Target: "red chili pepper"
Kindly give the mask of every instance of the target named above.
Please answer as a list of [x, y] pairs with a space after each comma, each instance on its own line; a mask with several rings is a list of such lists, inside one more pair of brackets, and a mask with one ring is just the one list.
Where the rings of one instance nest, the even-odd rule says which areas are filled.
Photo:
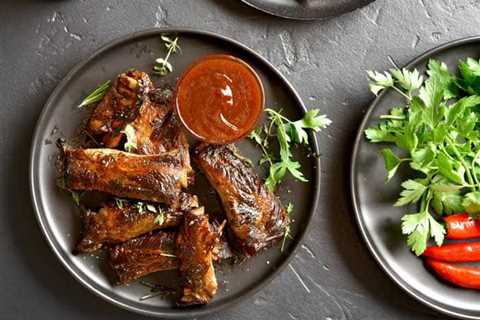
[[426, 259], [425, 262], [428, 267], [436, 273], [439, 277], [448, 282], [461, 287], [473, 289], [480, 289], [480, 268], [476, 267], [457, 265], [445, 262], [438, 261], [431, 259]]
[[444, 218], [447, 228], [447, 239], [468, 239], [473, 238], [480, 237], [480, 220], [470, 218], [468, 213], [461, 213], [448, 216]]
[[469, 262], [480, 261], [480, 242], [474, 242], [472, 243], [463, 243], [445, 244], [441, 247], [435, 246], [431, 246], [426, 249], [423, 254], [425, 257], [448, 262]]

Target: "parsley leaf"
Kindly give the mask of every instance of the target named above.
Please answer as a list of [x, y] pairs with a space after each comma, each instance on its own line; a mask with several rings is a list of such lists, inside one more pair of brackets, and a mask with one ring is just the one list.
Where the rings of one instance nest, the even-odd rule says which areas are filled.
[[435, 81], [439, 82], [444, 89], [444, 100], [448, 100], [457, 97], [459, 91], [457, 86], [455, 82], [455, 77], [449, 72], [447, 67], [445, 63], [439, 61], [434, 59], [429, 61], [427, 74], [432, 78], [435, 78]]
[[383, 74], [375, 71], [367, 71], [367, 74], [371, 81], [369, 87], [372, 93], [376, 95], [378, 95], [380, 91], [384, 89], [393, 87], [394, 83], [394, 81], [391, 74], [387, 72]]
[[408, 204], [417, 202], [422, 196], [427, 189], [425, 185], [419, 182], [410, 179], [402, 183], [403, 190], [400, 194], [400, 197], [394, 205], [395, 206], [403, 206]]
[[412, 92], [419, 89], [423, 83], [423, 76], [421, 76], [417, 70], [410, 71], [406, 69], [398, 70], [400, 69], [390, 69], [391, 74], [402, 88], [406, 91], [407, 95], [411, 95]]
[[[268, 175], [266, 179], [265, 184], [270, 191], [274, 191], [278, 185], [282, 182], [288, 172], [296, 179], [303, 182], [308, 181], [302, 172], [300, 163], [294, 159], [291, 149], [292, 145], [299, 144], [308, 145], [309, 141], [307, 130], [312, 130], [316, 132], [330, 125], [331, 121], [324, 115], [319, 115], [319, 109], [309, 110], [302, 119], [293, 122], [278, 111], [268, 108], [265, 110], [269, 116], [270, 124], [252, 131], [248, 137], [258, 145], [262, 150], [263, 155], [260, 164], [269, 164]], [[271, 147], [270, 139], [276, 140], [279, 148], [278, 154], [273, 154], [267, 149]]]
[[477, 192], [471, 192], [466, 194], [462, 203], [462, 204], [467, 212], [473, 216], [478, 216], [480, 212], [480, 191], [475, 191]]
[[480, 94], [480, 61], [475, 60], [471, 58], [467, 58], [466, 60], [460, 60], [458, 66], [461, 77], [457, 82], [461, 89], [465, 91], [470, 95], [475, 94]]
[[394, 176], [398, 168], [401, 163], [401, 160], [394, 154], [390, 148], [386, 148], [382, 150], [382, 151], [384, 159], [385, 167], [388, 173], [387, 180], [388, 181]]
[[421, 255], [425, 250], [427, 245], [427, 240], [431, 237], [434, 239], [437, 245], [442, 245], [446, 231], [443, 226], [439, 223], [426, 211], [413, 214], [408, 214], [402, 217], [402, 233], [408, 236], [407, 239], [407, 244], [417, 256]]

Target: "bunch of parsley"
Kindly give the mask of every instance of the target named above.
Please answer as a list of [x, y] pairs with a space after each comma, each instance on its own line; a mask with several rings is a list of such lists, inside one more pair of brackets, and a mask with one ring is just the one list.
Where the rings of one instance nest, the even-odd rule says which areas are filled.
[[[263, 154], [259, 164], [268, 164], [269, 172], [265, 184], [270, 191], [274, 191], [288, 172], [296, 179], [303, 182], [307, 181], [302, 172], [300, 163], [294, 160], [291, 148], [294, 144], [305, 145], [309, 144], [307, 129], [317, 132], [325, 128], [331, 124], [331, 120], [325, 115], [320, 115], [318, 109], [309, 110], [301, 120], [293, 121], [281, 114], [281, 112], [268, 108], [264, 111], [269, 115], [269, 123], [252, 131], [249, 137], [261, 147]], [[278, 155], [272, 151], [272, 140], [277, 142], [279, 149]]]
[[369, 71], [370, 89], [376, 96], [382, 89], [393, 89], [405, 98], [405, 105], [393, 107], [388, 115], [380, 116], [384, 121], [373, 127], [368, 128], [365, 132], [367, 139], [373, 143], [384, 143], [393, 144], [396, 148], [395, 152], [390, 148], [386, 148], [382, 151], [387, 172], [387, 182], [395, 175], [400, 165], [409, 166], [413, 171], [412, 177], [401, 184], [403, 190], [394, 206], [418, 204], [418, 212], [406, 214], [402, 219], [402, 233], [407, 236], [407, 244], [415, 254], [421, 255], [426, 248], [428, 239], [433, 238], [437, 245], [442, 245], [445, 233], [445, 226], [436, 220], [443, 215], [466, 211], [475, 217], [480, 211], [480, 61], [469, 58], [458, 62], [458, 75], [450, 72], [445, 64], [435, 60], [430, 60], [427, 67], [426, 79], [416, 70], [412, 71], [393, 69], [389, 72], [381, 73]]

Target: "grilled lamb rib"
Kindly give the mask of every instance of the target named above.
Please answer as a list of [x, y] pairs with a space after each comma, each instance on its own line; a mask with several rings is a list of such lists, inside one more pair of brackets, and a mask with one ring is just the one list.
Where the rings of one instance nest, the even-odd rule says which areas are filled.
[[185, 212], [183, 225], [181, 227], [176, 240], [176, 255], [179, 260], [180, 273], [184, 279], [184, 283], [180, 299], [178, 304], [185, 305], [206, 304], [211, 300], [216, 293], [218, 287], [213, 264], [215, 247], [219, 240], [217, 235], [213, 230], [209, 223], [208, 218], [204, 211], [204, 207], [201, 207]]
[[147, 73], [135, 70], [132, 70], [125, 73], [120, 74], [101, 101], [99, 103], [91, 115], [87, 125], [87, 131], [93, 136], [101, 138], [105, 146], [111, 148], [117, 147], [121, 141], [123, 136], [122, 131], [126, 124], [134, 120], [138, 116], [139, 110], [144, 104], [151, 104], [148, 93], [154, 89], [153, 85]]
[[178, 202], [181, 189], [187, 187], [190, 168], [184, 165], [183, 152], [179, 150], [173, 150], [167, 153], [156, 155], [139, 155], [111, 149], [75, 149], [63, 146], [63, 165], [66, 188], [72, 190], [85, 190], [106, 192], [118, 197], [165, 203], [175, 206]]
[[153, 272], [171, 270], [178, 268], [178, 260], [175, 255], [175, 246], [176, 232], [157, 231], [128, 241], [124, 243], [112, 247], [109, 251], [109, 256], [110, 264], [116, 275], [119, 284], [126, 284], [143, 276]]
[[237, 243], [243, 253], [250, 256], [255, 254], [260, 250], [270, 245], [283, 236], [289, 221], [288, 214], [273, 193], [267, 190], [262, 180], [245, 162], [239, 155], [234, 146], [228, 145], [216, 145], [200, 144], [195, 150], [194, 159], [219, 195], [225, 209], [229, 227], [233, 232]]
[[[207, 238], [186, 238], [184, 232], [179, 238], [176, 231], [171, 231], [157, 230], [137, 238], [131, 239], [123, 243], [115, 245], [109, 248], [109, 254], [110, 264], [114, 271], [118, 280], [119, 284], [125, 284], [154, 272], [178, 269], [180, 261], [185, 261], [184, 267], [188, 270], [184, 275], [187, 276], [193, 274], [198, 275], [200, 280], [195, 283], [203, 284], [202, 279], [206, 279], [207, 283], [215, 282], [215, 278], [210, 280], [213, 271], [209, 261], [210, 251], [207, 251], [204, 256], [199, 250], [206, 248], [210, 250], [210, 246], [206, 247], [207, 241], [210, 245], [212, 235], [216, 238], [211, 254], [213, 260], [218, 261], [225, 260], [233, 257], [226, 241], [221, 238], [222, 228], [213, 228], [214, 236], [210, 231], [206, 232], [200, 230], [206, 230], [205, 220], [202, 220], [203, 225], [199, 229]], [[207, 270], [206, 278], [200, 276], [203, 273], [199, 270]], [[195, 270], [196, 263], [200, 263], [200, 269]], [[192, 235], [195, 237], [195, 232], [189, 231], [188, 236]], [[213, 295], [211, 290], [212, 286], [208, 285], [209, 291]], [[176, 256], [177, 260], [171, 260], [172, 256]], [[196, 228], [193, 224], [188, 226], [190, 228]], [[177, 243], [171, 243], [175, 238]], [[192, 248], [184, 247], [183, 246], [193, 246]], [[196, 254], [196, 256], [188, 256], [191, 254]], [[178, 241], [183, 242], [182, 246]], [[208, 296], [203, 300], [208, 300]], [[154, 249], [156, 245], [158, 250]], [[186, 259], [183, 255], [187, 255]]]
[[[115, 244], [120, 243], [147, 233], [157, 229], [162, 229], [179, 226], [183, 219], [183, 211], [188, 210], [194, 207], [198, 207], [198, 201], [197, 197], [183, 192], [180, 196], [179, 207], [175, 209], [164, 205], [155, 206], [157, 209], [157, 213], [146, 210], [140, 212], [136, 205], [132, 202], [127, 202], [120, 207], [113, 201], [107, 202], [97, 213], [89, 210], [84, 213], [82, 219], [83, 229], [82, 238], [76, 248], [78, 253], [92, 252], [99, 249], [105, 244]], [[156, 219], [158, 215], [161, 215], [160, 223]]]

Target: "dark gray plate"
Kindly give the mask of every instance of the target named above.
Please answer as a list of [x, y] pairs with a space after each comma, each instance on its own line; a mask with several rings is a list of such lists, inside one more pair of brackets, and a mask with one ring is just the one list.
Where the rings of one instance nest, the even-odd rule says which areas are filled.
[[260, 10], [273, 15], [291, 19], [304, 20], [326, 19], [343, 14], [364, 6], [374, 1], [375, 0], [241, 0], [244, 2]]
[[[40, 226], [49, 244], [66, 269], [81, 283], [99, 296], [121, 307], [144, 314], [168, 318], [181, 318], [205, 315], [230, 305], [256, 292], [271, 280], [289, 261], [307, 229], [318, 200], [320, 165], [318, 158], [308, 157], [309, 152], [304, 151], [297, 154], [310, 183], [298, 183], [287, 179], [278, 193], [284, 202], [292, 201], [295, 205], [294, 213], [293, 238], [281, 253], [279, 247], [272, 248], [239, 265], [223, 265], [217, 268], [219, 291], [211, 304], [203, 307], [182, 309], [176, 308], [173, 299], [157, 297], [139, 302], [139, 297], [148, 293], [148, 289], [139, 283], [117, 287], [111, 285], [109, 272], [102, 255], [73, 256], [71, 252], [79, 236], [80, 228], [79, 213], [68, 196], [56, 188], [54, 162], [57, 152], [54, 142], [59, 137], [71, 138], [82, 121], [88, 117], [90, 109], [80, 110], [76, 107], [86, 93], [107, 79], [112, 79], [118, 74], [132, 67], [147, 71], [151, 71], [154, 58], [164, 55], [160, 34], [175, 33], [179, 35], [182, 53], [172, 57], [174, 72], [164, 78], [153, 78], [158, 82], [174, 82], [184, 68], [202, 55], [214, 53], [225, 53], [237, 56], [252, 65], [259, 74], [265, 87], [267, 105], [282, 109], [289, 117], [301, 117], [306, 109], [297, 93], [282, 75], [262, 57], [238, 42], [212, 33], [181, 29], [155, 29], [132, 34], [115, 41], [100, 49], [85, 61], [74, 68], [57, 87], [48, 100], [38, 121], [32, 143], [30, 174], [32, 198]], [[210, 189], [201, 175], [197, 175], [197, 190], [204, 190], [200, 198], [211, 213], [221, 210], [215, 193]], [[260, 158], [260, 151], [249, 141], [237, 143], [243, 153], [255, 160]], [[176, 277], [175, 272], [154, 274], [146, 278], [151, 282], [170, 284]], [[311, 149], [318, 154], [317, 139], [311, 134]]]
[[[357, 220], [362, 234], [370, 250], [377, 261], [389, 276], [404, 290], [423, 303], [437, 310], [453, 316], [469, 319], [480, 319], [480, 292], [453, 287], [440, 281], [424, 267], [422, 261], [409, 251], [401, 234], [400, 227], [400, 219], [402, 215], [417, 208], [394, 208], [392, 205], [397, 198], [400, 191], [401, 175], [385, 185], [386, 174], [380, 151], [383, 146], [367, 143], [363, 133], [366, 128], [378, 122], [379, 116], [386, 113], [394, 105], [403, 101], [395, 92], [387, 91], [376, 98], [367, 113], [361, 125], [356, 139], [351, 166], [351, 187], [353, 204]], [[426, 64], [431, 57], [443, 61], [453, 70], [458, 59], [468, 57], [478, 58], [480, 54], [480, 37], [473, 37], [448, 43], [425, 53], [408, 64], [406, 68], [418, 68], [420, 72], [425, 70]]]

